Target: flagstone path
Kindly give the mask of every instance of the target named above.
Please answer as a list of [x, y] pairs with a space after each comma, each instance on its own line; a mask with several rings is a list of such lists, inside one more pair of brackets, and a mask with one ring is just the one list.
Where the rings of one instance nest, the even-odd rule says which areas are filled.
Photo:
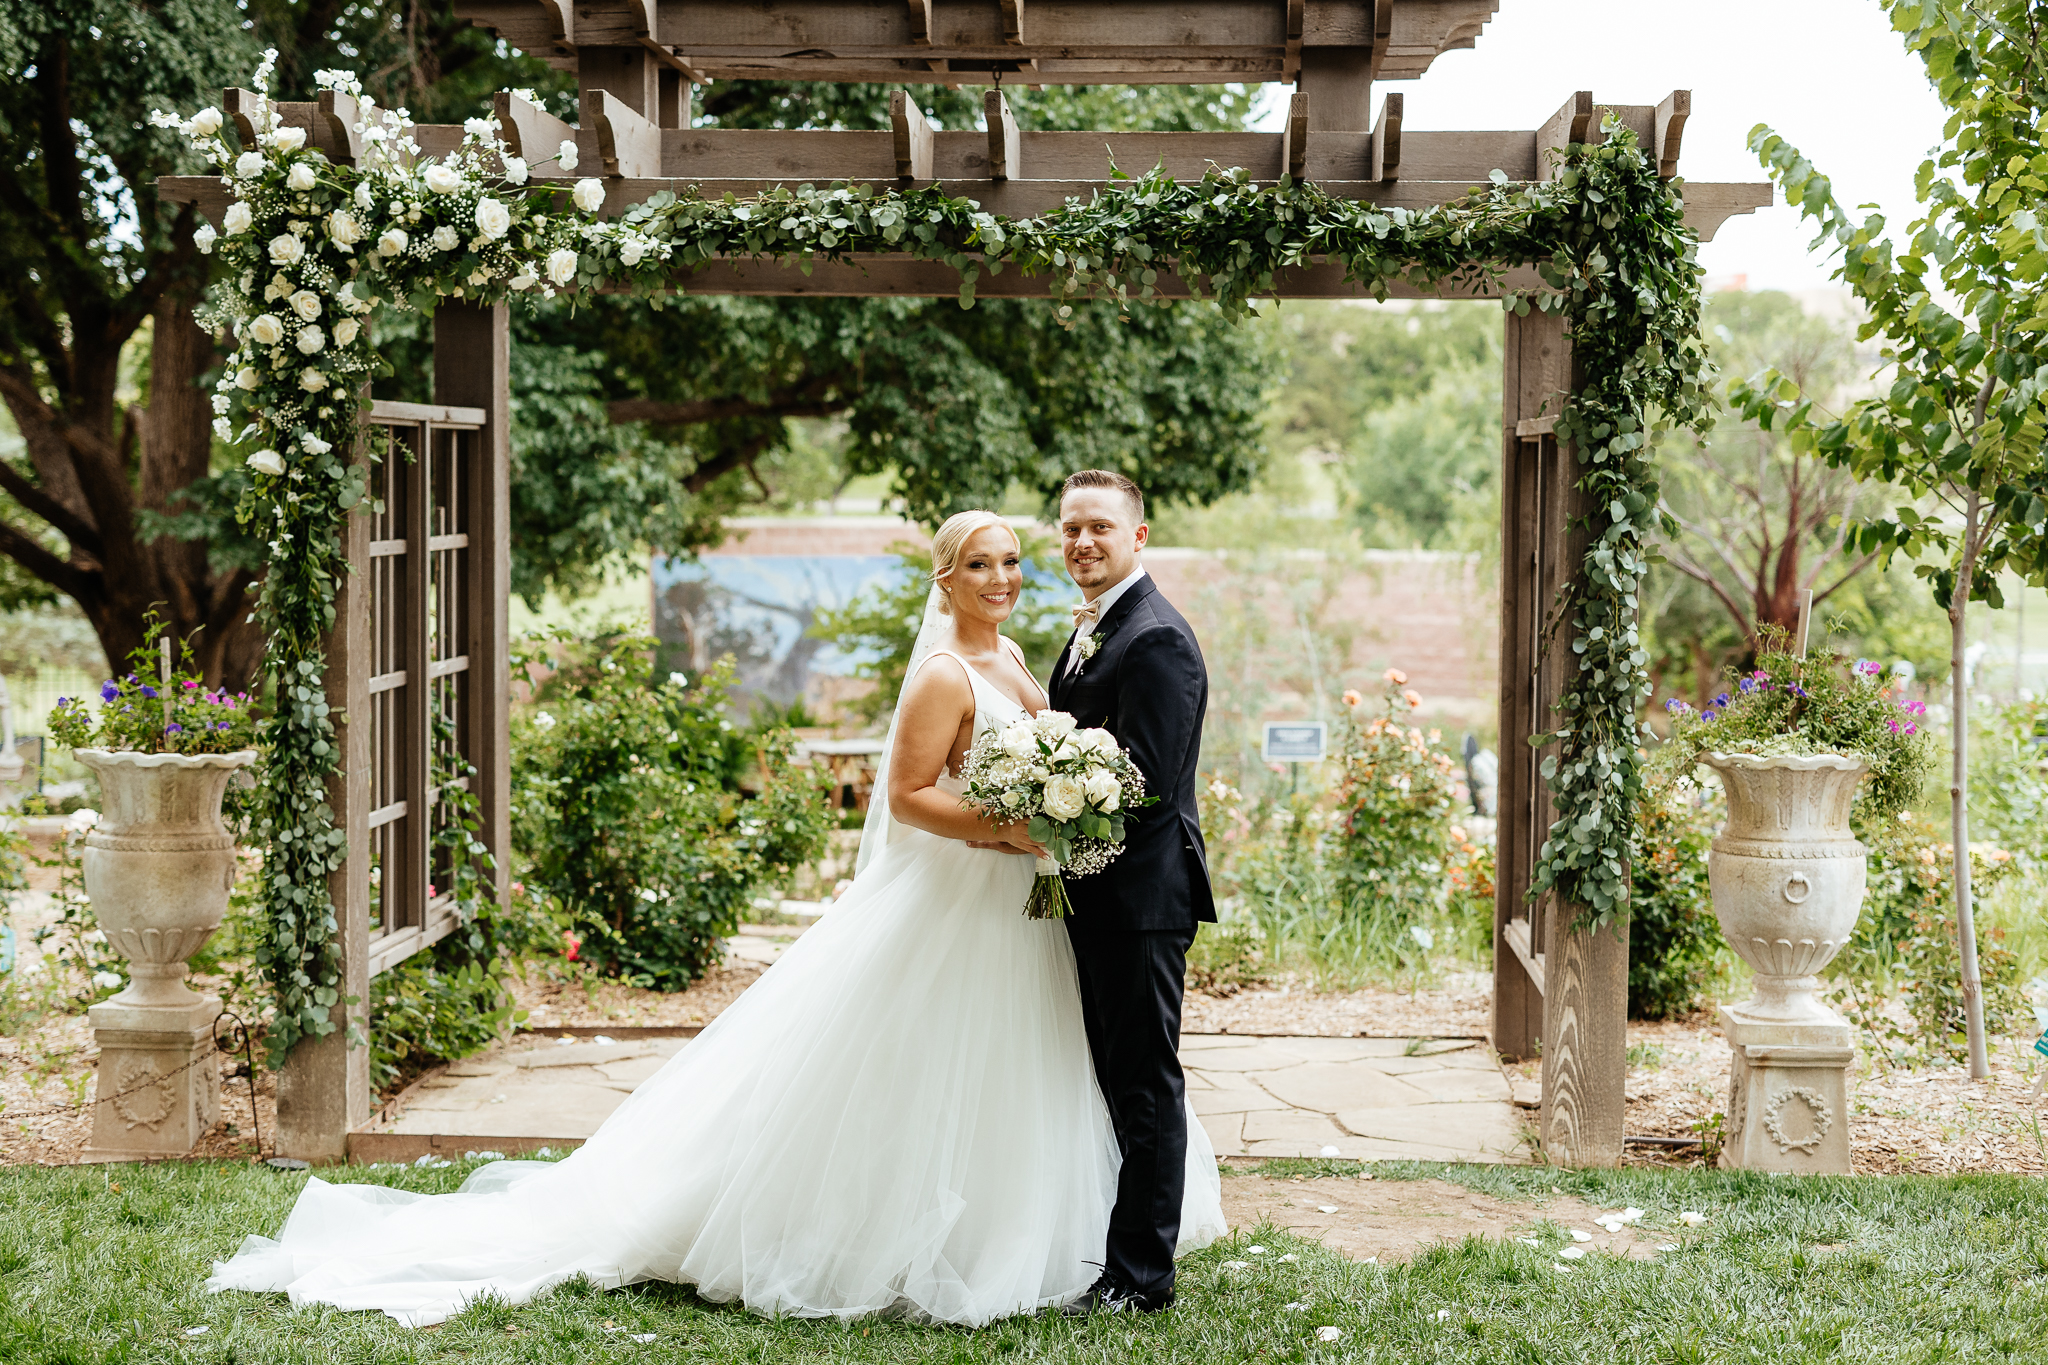
[[[1523, 1120], [1510, 1102], [1509, 1085], [1485, 1045], [1473, 1041], [1209, 1035], [1184, 1035], [1182, 1049], [1190, 1095], [1219, 1156], [1516, 1162], [1528, 1160]], [[429, 1073], [395, 1100], [366, 1131], [377, 1135], [469, 1137], [481, 1139], [555, 1139], [575, 1142], [590, 1135], [635, 1088], [690, 1043], [687, 1036], [524, 1038]], [[370, 1158], [406, 1156], [402, 1143], [364, 1143]]]

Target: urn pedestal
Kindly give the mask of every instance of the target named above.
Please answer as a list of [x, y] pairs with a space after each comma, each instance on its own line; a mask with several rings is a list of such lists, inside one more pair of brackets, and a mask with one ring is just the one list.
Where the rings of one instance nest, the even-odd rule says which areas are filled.
[[255, 751], [193, 756], [82, 749], [75, 754], [100, 779], [102, 818], [85, 840], [81, 870], [95, 916], [112, 946], [128, 958], [130, 985], [88, 1012], [100, 1050], [93, 1129], [83, 1160], [110, 1161], [185, 1154], [219, 1120], [220, 1072], [210, 1032], [221, 1002], [185, 986], [186, 959], [204, 945], [224, 916], [235, 873], [235, 839], [221, 821], [221, 798], [234, 771], [255, 761]]
[[1721, 1166], [1796, 1173], [1850, 1173], [1847, 1073], [1853, 1057], [1853, 1026], [1817, 997], [1818, 972], [1837, 954], [1856, 926], [1866, 884], [1868, 854], [1849, 828], [1850, 807], [1867, 767], [1861, 760], [1840, 755], [1762, 757], [1709, 752], [1701, 759], [1721, 774], [1730, 807], [1727, 824], [1708, 852], [1714, 910], [1729, 944], [1755, 971], [1753, 998], [1718, 1011], [1734, 1055]]

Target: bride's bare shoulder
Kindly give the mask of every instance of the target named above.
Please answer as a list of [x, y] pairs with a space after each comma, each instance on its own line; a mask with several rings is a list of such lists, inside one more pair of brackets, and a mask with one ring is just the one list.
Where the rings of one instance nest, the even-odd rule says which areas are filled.
[[905, 681], [899, 700], [899, 708], [907, 714], [922, 713], [946, 709], [971, 711], [974, 705], [973, 688], [964, 664], [950, 653], [936, 653], [927, 657]]

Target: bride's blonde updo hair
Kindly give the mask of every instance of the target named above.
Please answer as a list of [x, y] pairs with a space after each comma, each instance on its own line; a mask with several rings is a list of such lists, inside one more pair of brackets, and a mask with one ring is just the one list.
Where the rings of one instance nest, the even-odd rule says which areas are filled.
[[954, 572], [965, 544], [979, 530], [993, 526], [1009, 527], [1004, 518], [988, 510], [970, 510], [958, 513], [947, 519], [934, 535], [932, 543], [932, 581], [942, 587], [939, 608], [942, 613], [951, 615], [950, 595], [943, 590], [943, 582]]

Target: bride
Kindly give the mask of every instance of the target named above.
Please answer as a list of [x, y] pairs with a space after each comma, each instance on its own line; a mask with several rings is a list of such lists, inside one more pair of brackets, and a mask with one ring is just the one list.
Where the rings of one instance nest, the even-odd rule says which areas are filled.
[[[946, 521], [933, 540], [933, 581], [850, 890], [732, 1005], [624, 1103], [583, 1147], [561, 1162], [499, 1161], [477, 1170], [455, 1194], [436, 1196], [310, 1178], [276, 1240], [253, 1236], [207, 1280], [207, 1288], [287, 1292], [292, 1302], [382, 1311], [411, 1326], [439, 1323], [483, 1295], [517, 1305], [578, 1274], [604, 1288], [664, 1279], [765, 1314], [850, 1317], [880, 1312], [972, 1326], [1074, 1299], [1096, 1280], [1121, 1161], [1092, 1068], [1066, 926], [1023, 917], [1036, 849], [1021, 825], [999, 827], [961, 808], [956, 770], [973, 737], [1047, 705], [1015, 644], [998, 633], [1023, 587], [1018, 539], [996, 514], [966, 511]], [[1213, 1151], [1191, 1116], [1182, 1251], [1224, 1234]]]

